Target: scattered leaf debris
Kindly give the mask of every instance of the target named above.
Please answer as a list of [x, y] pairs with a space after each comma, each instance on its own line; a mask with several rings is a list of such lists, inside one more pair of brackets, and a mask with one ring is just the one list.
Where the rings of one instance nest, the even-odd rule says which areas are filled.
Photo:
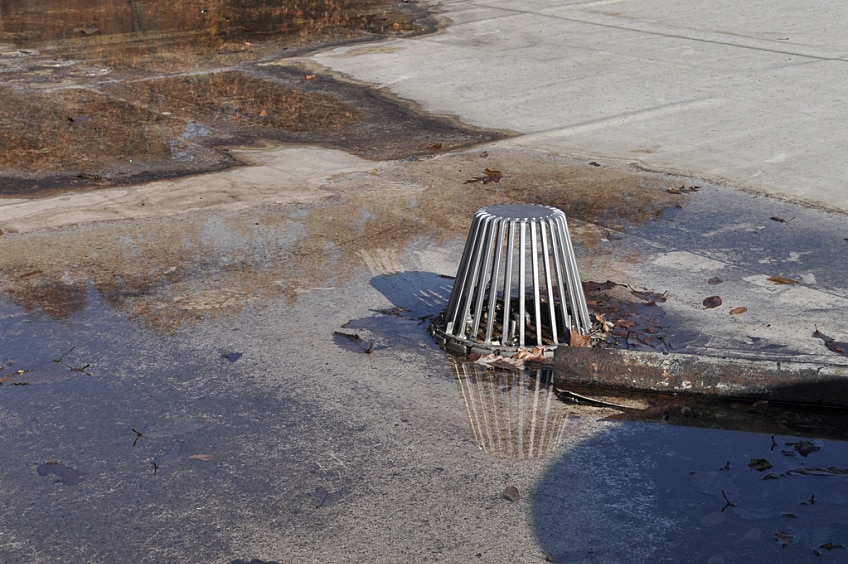
[[[667, 292], [661, 293], [649, 290], [637, 290], [627, 285], [608, 280], [604, 282], [584, 281], [583, 286], [593, 323], [590, 333], [592, 347], [635, 349], [646, 349], [658, 351], [667, 351], [671, 349], [670, 336], [661, 320], [662, 312], [657, 306], [666, 301]], [[630, 296], [636, 297], [639, 301], [634, 301]]]

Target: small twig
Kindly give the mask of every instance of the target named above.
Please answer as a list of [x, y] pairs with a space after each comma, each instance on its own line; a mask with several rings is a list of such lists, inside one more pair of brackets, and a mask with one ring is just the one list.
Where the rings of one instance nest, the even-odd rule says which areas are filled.
[[151, 463], [153, 467], [153, 475], [156, 476], [159, 467], [155, 462], [151, 462]]
[[726, 502], [725, 506], [720, 510], [720, 512], [724, 512], [728, 507], [734, 507], [735, 503], [731, 502], [728, 498], [724, 490], [721, 491], [723, 497]]
[[74, 345], [67, 351], [58, 358], [53, 360], [55, 361], [53, 362], [60, 363], [61, 363], [64, 357], [66, 356], [75, 349], [75, 345]]
[[81, 367], [68, 367], [71, 371], [80, 372], [89, 376], [91, 376], [91, 375], [86, 369], [91, 366], [89, 365], [91, 364], [87, 364]]
[[774, 435], [771, 435], [771, 440], [772, 442], [771, 449], [769, 450], [773, 451], [775, 447], [779, 446], [778, 445], [778, 444], [775, 440]]
[[143, 433], [138, 431], [133, 428], [131, 429], [136, 435], [132, 446], [135, 447], [138, 441], [143, 435]]

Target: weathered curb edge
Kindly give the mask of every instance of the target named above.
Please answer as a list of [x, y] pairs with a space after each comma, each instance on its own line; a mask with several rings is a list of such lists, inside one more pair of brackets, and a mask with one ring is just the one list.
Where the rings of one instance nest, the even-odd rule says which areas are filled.
[[656, 392], [733, 399], [763, 400], [827, 406], [848, 407], [848, 366], [820, 363], [700, 356], [683, 354], [628, 351], [617, 349], [559, 347], [554, 354], [554, 382], [558, 389], [574, 385], [613, 388], [623, 391]]

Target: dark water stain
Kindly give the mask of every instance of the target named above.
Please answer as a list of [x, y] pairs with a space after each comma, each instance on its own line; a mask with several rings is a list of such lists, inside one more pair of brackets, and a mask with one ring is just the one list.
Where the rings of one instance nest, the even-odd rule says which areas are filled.
[[51, 475], [56, 476], [56, 481], [64, 485], [77, 485], [84, 481], [84, 473], [74, 468], [55, 461], [50, 461], [37, 466], [37, 472], [39, 476], [47, 476]]

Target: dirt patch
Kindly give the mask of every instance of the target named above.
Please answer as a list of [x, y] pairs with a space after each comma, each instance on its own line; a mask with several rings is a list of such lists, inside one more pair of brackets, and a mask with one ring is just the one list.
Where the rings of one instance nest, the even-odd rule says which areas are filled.
[[0, 140], [7, 149], [0, 157], [0, 195], [40, 196], [61, 191], [125, 185], [220, 170], [240, 164], [223, 147], [271, 140], [338, 147], [370, 159], [393, 159], [428, 154], [504, 137], [504, 133], [466, 127], [449, 118], [424, 115], [418, 108], [361, 86], [351, 85], [293, 63], [291, 57], [317, 48], [386, 36], [423, 34], [436, 28], [425, 7], [412, 3], [388, 4], [381, 0], [310, 1], [296, 6], [261, 0], [204, 6], [158, 2], [63, 3], [45, 0], [5, 10], [0, 21], [0, 98]]

